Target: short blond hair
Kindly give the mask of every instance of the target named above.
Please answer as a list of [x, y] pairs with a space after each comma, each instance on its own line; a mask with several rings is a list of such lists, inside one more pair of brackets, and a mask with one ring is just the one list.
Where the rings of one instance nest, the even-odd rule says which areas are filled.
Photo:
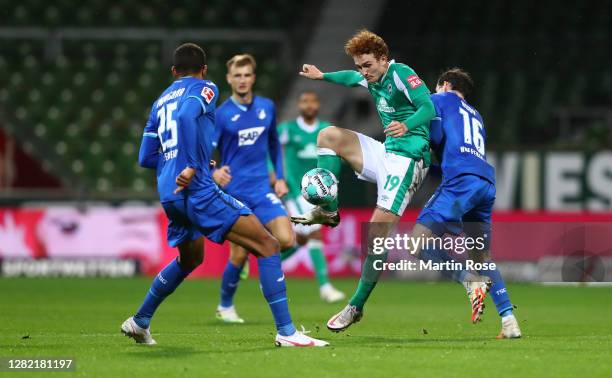
[[373, 54], [376, 59], [380, 59], [382, 56], [389, 57], [389, 50], [384, 40], [376, 34], [366, 29], [361, 29], [346, 42], [345, 49], [346, 54], [353, 56], [357, 56], [365, 54]]
[[250, 54], [239, 54], [234, 56], [228, 60], [226, 64], [228, 73], [233, 67], [241, 67], [250, 65], [255, 72], [256, 68], [256, 61], [254, 57]]

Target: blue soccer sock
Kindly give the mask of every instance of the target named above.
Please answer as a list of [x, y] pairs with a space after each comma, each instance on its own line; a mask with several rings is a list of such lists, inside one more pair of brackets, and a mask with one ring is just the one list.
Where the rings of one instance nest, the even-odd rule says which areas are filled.
[[184, 271], [176, 259], [174, 259], [156, 276], [145, 298], [143, 303], [134, 317], [135, 323], [142, 328], [148, 328], [152, 317], [158, 307], [168, 295], [172, 293], [192, 271]]
[[[493, 283], [490, 291], [490, 295], [493, 301], [500, 316], [506, 316], [512, 314], [513, 306], [510, 301], [506, 286], [501, 275], [500, 271], [496, 268], [495, 270], [482, 270], [478, 272], [482, 275], [487, 276], [491, 279]], [[491, 261], [485, 262], [490, 266]]]
[[221, 286], [220, 293], [220, 305], [223, 307], [231, 307], [233, 304], [233, 298], [238, 286], [240, 279], [240, 274], [243, 268], [235, 266], [232, 262], [228, 261], [225, 269], [222, 276]]
[[[430, 248], [422, 250], [420, 255], [420, 259], [426, 261], [431, 261], [435, 263], [453, 262], [453, 259], [444, 251], [439, 250]], [[463, 283], [466, 279], [469, 273], [464, 269], [459, 270], [451, 269], [444, 267], [441, 271], [446, 277], [451, 279], [459, 283]]]
[[286, 293], [286, 286], [284, 274], [281, 268], [281, 262], [280, 255], [277, 254], [269, 257], [258, 258], [259, 275], [261, 288], [265, 298], [269, 305], [274, 318], [278, 333], [283, 336], [291, 336], [296, 330], [292, 322], [291, 316], [289, 312]]

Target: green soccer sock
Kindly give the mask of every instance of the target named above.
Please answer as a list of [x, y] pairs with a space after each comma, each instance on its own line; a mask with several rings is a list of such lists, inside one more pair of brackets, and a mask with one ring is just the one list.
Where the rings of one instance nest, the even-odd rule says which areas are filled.
[[296, 243], [294, 246], [284, 249], [281, 252], [281, 261], [283, 261], [290, 257], [296, 252], [298, 251], [299, 247]]
[[[318, 148], [318, 154], [317, 167], [326, 169], [333, 173], [335, 177], [339, 180], [340, 175], [341, 171], [341, 158], [335, 154], [333, 150], [325, 148]], [[324, 210], [329, 211], [337, 211], [338, 207], [338, 202], [337, 197], [333, 202], [321, 206]]]
[[322, 242], [319, 240], [309, 240], [307, 245], [309, 249], [310, 257], [313, 264], [315, 275], [318, 282], [319, 286], [329, 283], [329, 280], [327, 266], [327, 262], [323, 253], [322, 248]]
[[374, 262], [379, 260], [386, 261], [387, 253], [377, 255], [369, 253], [367, 256], [363, 264], [361, 277], [356, 291], [351, 299], [350, 298], [349, 304], [354, 306], [361, 311], [375, 287], [380, 277], [381, 271], [374, 269]]

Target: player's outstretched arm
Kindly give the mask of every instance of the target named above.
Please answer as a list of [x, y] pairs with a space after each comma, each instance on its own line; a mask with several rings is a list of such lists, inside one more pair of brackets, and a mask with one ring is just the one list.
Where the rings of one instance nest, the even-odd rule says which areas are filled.
[[315, 65], [305, 64], [304, 64], [300, 73], [299, 71], [299, 75], [312, 80], [322, 80], [323, 78], [323, 74]]
[[317, 68], [316, 66], [308, 64], [303, 64], [302, 70], [299, 74], [304, 77], [314, 80], [322, 80], [341, 85], [351, 87], [362, 85], [367, 87], [367, 83], [364, 78], [358, 71], [346, 70], [341, 71], [324, 73]]

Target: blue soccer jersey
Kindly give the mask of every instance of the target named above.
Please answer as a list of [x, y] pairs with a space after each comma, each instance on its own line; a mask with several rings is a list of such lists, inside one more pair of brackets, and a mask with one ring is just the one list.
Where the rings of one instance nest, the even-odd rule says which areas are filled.
[[269, 155], [273, 161], [277, 178], [283, 180], [282, 152], [276, 125], [276, 117], [274, 104], [270, 99], [255, 96], [251, 104], [247, 105], [239, 104], [231, 97], [219, 107], [216, 113], [216, 145], [220, 151], [222, 161], [221, 165], [228, 165], [231, 170], [232, 180], [223, 190], [238, 198], [260, 196], [270, 192], [269, 179], [267, 160]]
[[476, 109], [471, 106], [457, 95], [451, 92], [431, 95], [431, 99], [436, 109], [437, 117], [430, 123], [430, 145], [435, 151], [441, 165], [443, 180], [447, 181], [464, 174], [473, 174], [484, 178], [494, 184], [495, 180], [495, 170], [486, 160], [485, 147], [485, 132], [483, 119]]
[[232, 196], [246, 204], [264, 225], [275, 218], [287, 215], [281, 201], [271, 190], [267, 163], [269, 155], [273, 161], [277, 179], [283, 179], [282, 151], [276, 127], [275, 107], [272, 101], [266, 98], [255, 96], [250, 104], [246, 105], [237, 103], [233, 98], [226, 100], [218, 109], [216, 113], [216, 133], [215, 144], [221, 152], [222, 165], [229, 165], [233, 180], [223, 189]]
[[[216, 186], [210, 175], [209, 162], [212, 150], [212, 140], [214, 136], [215, 104], [218, 97], [218, 90], [215, 84], [210, 81], [188, 77], [184, 77], [173, 82], [152, 105], [151, 113], [145, 126], [139, 160], [142, 166], [157, 169], [158, 192], [162, 203], [179, 200], [189, 193], [204, 189], [214, 189]], [[175, 180], [182, 170], [187, 167], [196, 168], [196, 174], [187, 189], [175, 194], [176, 185]]]

